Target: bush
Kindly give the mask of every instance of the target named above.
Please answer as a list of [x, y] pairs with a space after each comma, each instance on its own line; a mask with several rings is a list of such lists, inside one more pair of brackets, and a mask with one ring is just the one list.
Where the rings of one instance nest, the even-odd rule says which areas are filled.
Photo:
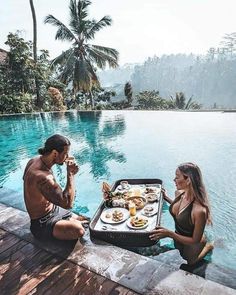
[[32, 96], [28, 94], [14, 95], [8, 95], [2, 94], [0, 98], [0, 113], [23, 113], [32, 112], [33, 110], [33, 100]]

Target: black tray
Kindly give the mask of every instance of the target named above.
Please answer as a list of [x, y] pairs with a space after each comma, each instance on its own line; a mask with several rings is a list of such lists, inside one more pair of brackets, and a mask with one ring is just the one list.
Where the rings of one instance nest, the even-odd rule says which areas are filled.
[[[118, 246], [131, 247], [145, 247], [154, 245], [157, 242], [149, 239], [150, 231], [143, 232], [133, 231], [113, 231], [105, 230], [107, 231], [99, 230], [95, 229], [95, 226], [100, 217], [100, 216], [105, 206], [103, 200], [95, 214], [91, 220], [89, 227], [90, 233], [91, 238], [102, 240], [107, 242]], [[128, 181], [130, 185], [145, 184], [158, 184], [162, 185], [162, 180], [158, 179], [121, 179], [116, 181], [112, 188], [113, 192], [122, 180]], [[158, 212], [156, 216], [157, 217], [156, 221], [156, 225], [160, 225], [161, 214], [162, 210], [163, 202], [163, 197], [161, 192], [160, 196]]]

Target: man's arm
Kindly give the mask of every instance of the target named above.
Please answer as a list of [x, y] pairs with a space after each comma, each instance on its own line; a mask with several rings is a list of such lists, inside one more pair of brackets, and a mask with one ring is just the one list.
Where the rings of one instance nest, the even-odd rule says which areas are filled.
[[57, 184], [52, 175], [45, 176], [38, 184], [40, 192], [46, 199], [54, 204], [66, 209], [68, 209], [72, 208], [75, 196], [74, 179], [74, 175], [68, 173], [67, 178], [67, 183], [65, 188], [63, 192], [61, 188], [58, 184]]

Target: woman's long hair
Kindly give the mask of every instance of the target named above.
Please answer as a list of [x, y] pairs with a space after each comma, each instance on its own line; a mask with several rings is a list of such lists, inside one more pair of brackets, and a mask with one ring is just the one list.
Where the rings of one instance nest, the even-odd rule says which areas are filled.
[[197, 200], [202, 206], [206, 208], [207, 212], [207, 224], [212, 224], [211, 212], [210, 207], [208, 196], [205, 187], [204, 182], [203, 184], [202, 174], [199, 167], [196, 164], [188, 162], [182, 164], [178, 166], [178, 168], [182, 174], [186, 177], [189, 177], [191, 184], [192, 192], [194, 196], [195, 200]]

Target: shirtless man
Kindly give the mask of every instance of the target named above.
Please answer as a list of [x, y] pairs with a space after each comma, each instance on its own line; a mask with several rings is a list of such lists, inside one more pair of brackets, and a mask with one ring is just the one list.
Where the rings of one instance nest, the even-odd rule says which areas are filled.
[[[40, 156], [31, 159], [26, 166], [23, 178], [24, 182], [24, 198], [27, 210], [31, 220], [31, 224], [30, 228], [33, 235], [39, 239], [45, 239], [53, 237], [62, 240], [73, 240], [83, 236], [84, 232], [83, 224], [88, 222], [84, 217], [75, 215], [68, 210], [72, 208], [75, 196], [74, 176], [79, 170], [78, 164], [72, 162], [66, 161], [68, 157], [70, 146], [70, 141], [66, 138], [60, 135], [56, 134], [47, 139], [44, 147], [38, 150]], [[64, 191], [56, 182], [51, 169], [54, 164], [61, 165], [66, 162], [67, 168], [67, 182]]]

